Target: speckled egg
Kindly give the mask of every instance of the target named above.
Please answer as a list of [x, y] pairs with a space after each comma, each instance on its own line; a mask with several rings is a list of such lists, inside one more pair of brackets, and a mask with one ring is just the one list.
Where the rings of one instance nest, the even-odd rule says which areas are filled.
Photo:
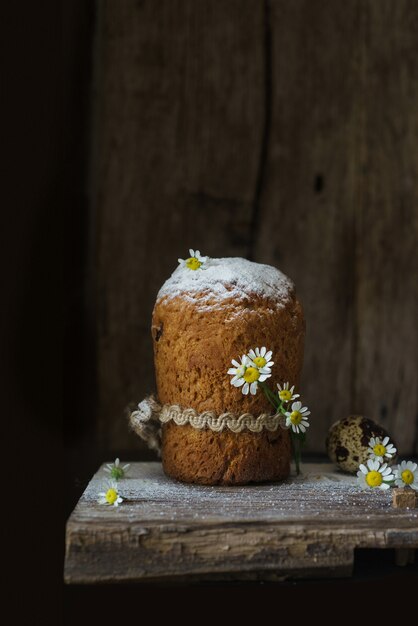
[[382, 427], [370, 419], [359, 415], [353, 415], [336, 422], [330, 427], [326, 441], [326, 447], [329, 458], [334, 463], [343, 471], [351, 473], [356, 473], [360, 463], [365, 463], [368, 457], [368, 445], [371, 437], [378, 437], [383, 438], [388, 435], [392, 443], [396, 445], [389, 433]]

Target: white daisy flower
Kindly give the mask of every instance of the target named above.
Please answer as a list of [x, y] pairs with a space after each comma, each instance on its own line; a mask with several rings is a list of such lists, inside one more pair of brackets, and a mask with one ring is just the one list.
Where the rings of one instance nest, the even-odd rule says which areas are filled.
[[418, 491], [418, 478], [417, 463], [410, 461], [403, 461], [395, 468], [393, 468], [395, 478], [395, 482], [396, 486], [401, 487], [409, 486], [413, 489]]
[[373, 459], [367, 459], [367, 466], [361, 463], [357, 475], [358, 482], [361, 488], [365, 489], [372, 488], [379, 488], [383, 490], [386, 490], [390, 488], [388, 482], [393, 481], [394, 477], [392, 470], [386, 463], [382, 464], [378, 461]]
[[291, 428], [296, 433], [304, 433], [309, 426], [309, 422], [307, 417], [311, 414], [307, 407], [302, 407], [302, 403], [299, 401], [292, 403], [291, 412], [285, 412], [286, 420], [286, 426]]
[[239, 363], [235, 360], [231, 360], [234, 367], [228, 370], [228, 374], [233, 376], [230, 383], [236, 387], [241, 387], [243, 395], [248, 395], [248, 393], [254, 395], [257, 393], [258, 383], [264, 381], [271, 376], [271, 370], [268, 368], [257, 368], [247, 355], [243, 355], [241, 358], [241, 363]]
[[368, 453], [369, 457], [382, 463], [385, 459], [383, 458], [390, 459], [395, 455], [397, 450], [392, 443], [389, 442], [389, 437], [387, 436], [382, 440], [378, 437], [372, 437], [369, 442]]
[[267, 351], [266, 346], [261, 348], [256, 348], [249, 351], [247, 356], [251, 359], [252, 363], [259, 369], [269, 369], [275, 364], [271, 359], [272, 355], [272, 351]]
[[182, 266], [186, 267], [191, 270], [205, 269], [204, 265], [206, 262], [208, 257], [202, 256], [199, 250], [189, 249], [190, 258], [184, 259], [178, 259], [178, 261]]
[[244, 354], [241, 358], [241, 364], [234, 359], [231, 361], [234, 367], [228, 370], [228, 374], [234, 376], [231, 380], [231, 385], [238, 387], [244, 384], [243, 375], [244, 375], [247, 364], [249, 364], [249, 358]]
[[113, 464], [106, 464], [104, 471], [110, 474], [113, 479], [117, 480], [124, 477], [130, 467], [130, 464], [126, 464], [121, 467], [119, 458], [117, 458]]
[[288, 402], [293, 401], [300, 397], [300, 394], [293, 394], [295, 386], [293, 385], [289, 390], [289, 382], [285, 382], [282, 387], [280, 384], [277, 384], [279, 397], [282, 402]]
[[98, 503], [101, 504], [111, 505], [112, 506], [117, 507], [123, 502], [123, 498], [119, 495], [117, 483], [114, 479], [108, 482], [106, 491], [100, 492], [98, 495]]

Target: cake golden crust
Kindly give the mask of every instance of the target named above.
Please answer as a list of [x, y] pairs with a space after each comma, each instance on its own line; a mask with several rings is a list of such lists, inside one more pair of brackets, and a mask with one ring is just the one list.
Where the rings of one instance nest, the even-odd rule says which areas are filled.
[[211, 485], [239, 485], [255, 482], [277, 481], [285, 479], [289, 476], [291, 452], [289, 431], [280, 427], [274, 433], [264, 430], [259, 433], [253, 433], [247, 430], [240, 433], [234, 433], [227, 429], [219, 433], [207, 429], [199, 430], [189, 425], [179, 426], [171, 422], [163, 425], [162, 450], [163, 468], [166, 474], [180, 481]]
[[226, 374], [233, 358], [238, 359], [252, 347], [266, 345], [273, 353], [274, 367], [272, 380], [279, 383], [288, 382], [298, 385], [302, 366], [304, 341], [304, 320], [300, 303], [295, 298], [281, 308], [272, 307], [258, 296], [249, 303], [240, 303], [233, 300], [225, 301], [222, 308], [213, 310], [200, 310], [192, 303], [178, 296], [174, 299], [158, 301], [154, 309], [152, 327], [157, 388], [160, 402], [194, 408], [198, 412], [209, 410], [219, 413], [227, 411], [239, 414], [249, 412], [255, 415], [272, 410], [263, 393], [245, 396], [236, 388], [231, 385], [231, 377]]

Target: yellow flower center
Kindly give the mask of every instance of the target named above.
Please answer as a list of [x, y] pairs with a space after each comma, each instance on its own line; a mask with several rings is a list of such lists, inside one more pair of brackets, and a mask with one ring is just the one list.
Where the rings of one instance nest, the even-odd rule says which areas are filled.
[[379, 487], [382, 483], [383, 480], [382, 475], [380, 472], [374, 470], [369, 472], [366, 476], [366, 480], [367, 484], [371, 487]]
[[201, 267], [202, 263], [203, 262], [199, 261], [196, 257], [191, 257], [186, 260], [186, 265], [189, 269], [193, 270], [197, 270]]
[[259, 356], [254, 359], [253, 360], [256, 366], [261, 368], [265, 366], [267, 362], [265, 358], [261, 356]]
[[257, 368], [253, 367], [248, 367], [245, 372], [243, 378], [244, 376], [244, 380], [248, 383], [252, 383], [258, 380], [260, 376], [260, 374]]
[[292, 393], [288, 390], [286, 389], [282, 389], [284, 390], [279, 391], [279, 396], [282, 401], [290, 401], [292, 397]]
[[376, 456], [380, 456], [382, 457], [385, 455], [386, 451], [386, 447], [382, 444], [376, 444], [373, 449], [373, 451]]
[[106, 501], [110, 504], [114, 504], [118, 497], [118, 493], [117, 492], [114, 488], [109, 488], [105, 495]]
[[408, 485], [412, 484], [414, 480], [414, 476], [413, 472], [408, 469], [406, 469], [401, 473], [401, 477], [404, 483]]
[[292, 411], [292, 412], [290, 415], [290, 420], [292, 424], [297, 425], [301, 422], [303, 417], [301, 413], [298, 411]]

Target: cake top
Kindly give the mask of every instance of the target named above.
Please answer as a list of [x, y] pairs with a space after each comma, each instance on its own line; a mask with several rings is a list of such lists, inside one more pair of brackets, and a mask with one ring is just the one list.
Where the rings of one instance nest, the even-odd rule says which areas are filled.
[[179, 295], [203, 308], [222, 306], [223, 301], [231, 298], [241, 301], [257, 296], [271, 300], [278, 306], [283, 306], [289, 300], [294, 289], [293, 282], [281, 272], [272, 266], [253, 262], [240, 257], [220, 258], [201, 257], [199, 251], [190, 250], [191, 258], [186, 260], [179, 259], [179, 265], [168, 280], [162, 286], [157, 296], [157, 300], [164, 298], [172, 299]]

